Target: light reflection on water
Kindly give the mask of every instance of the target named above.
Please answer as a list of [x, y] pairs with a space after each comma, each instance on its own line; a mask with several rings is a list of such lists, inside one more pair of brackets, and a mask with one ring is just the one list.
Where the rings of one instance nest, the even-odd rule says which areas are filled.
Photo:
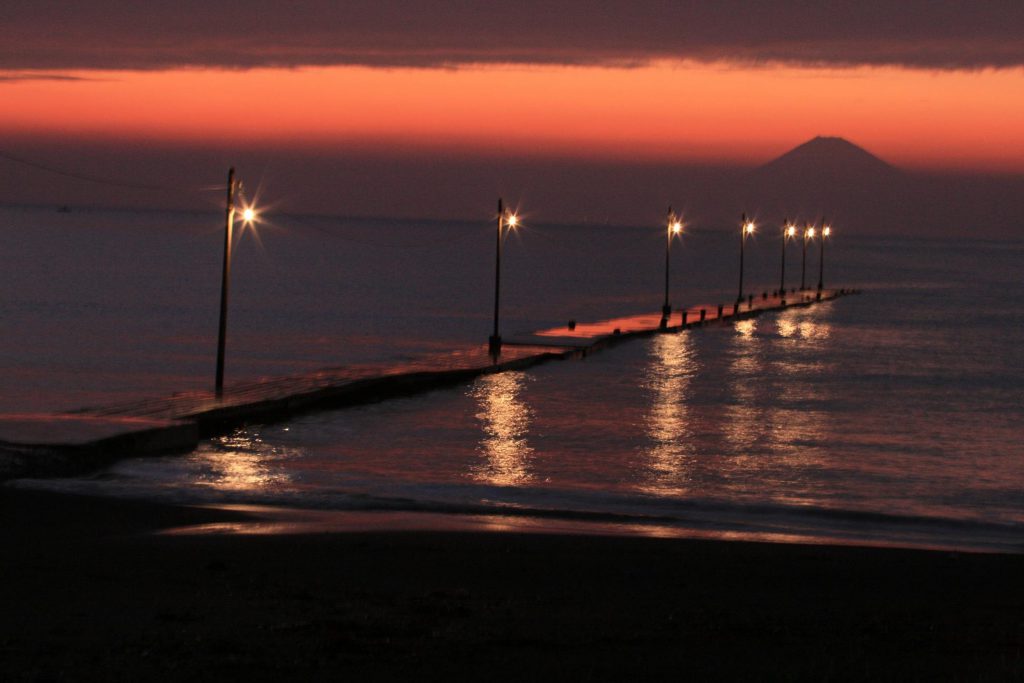
[[697, 371], [695, 351], [690, 331], [677, 334], [657, 336], [650, 345], [650, 362], [646, 368], [643, 385], [650, 395], [651, 404], [644, 422], [648, 444], [643, 450], [647, 474], [640, 486], [641, 490], [657, 495], [682, 494], [688, 490], [697, 447], [690, 414], [688, 390], [691, 376]]
[[735, 478], [743, 482], [735, 494], [750, 496], [749, 482], [760, 481], [759, 499], [780, 503], [804, 505], [824, 502], [829, 494], [813, 484], [816, 471], [825, 455], [819, 446], [827, 441], [824, 402], [828, 401], [829, 383], [822, 380], [828, 370], [828, 348], [826, 344], [830, 331], [821, 309], [790, 309], [774, 317], [746, 321], [743, 328], [738, 325], [733, 341], [733, 359], [730, 366], [731, 390], [736, 402], [730, 405], [731, 418], [726, 428], [726, 436], [736, 455], [738, 468], [744, 471]]
[[533, 449], [527, 441], [533, 411], [523, 398], [527, 375], [519, 370], [501, 373], [485, 375], [475, 383], [471, 392], [479, 408], [475, 416], [480, 425], [481, 435], [477, 449], [484, 461], [471, 467], [471, 475], [477, 480], [496, 485], [506, 486], [519, 485], [529, 482], [534, 476], [530, 469], [530, 461]]
[[749, 456], [765, 432], [764, 410], [767, 406], [766, 402], [772, 400], [768, 386], [759, 376], [762, 370], [763, 340], [757, 336], [758, 318], [736, 322], [734, 326], [735, 333], [729, 353], [733, 356], [729, 366], [729, 383], [731, 399], [726, 408], [722, 429], [731, 451], [743, 457]]
[[[828, 339], [831, 333], [831, 329], [827, 322], [817, 320], [808, 316], [813, 314], [814, 309], [790, 309], [778, 314], [775, 322], [779, 336], [786, 338], [792, 338], [800, 340], [811, 340], [824, 341]], [[737, 323], [737, 327], [744, 323], [754, 323], [753, 319]]]
[[254, 491], [269, 490], [278, 491], [287, 489], [292, 482], [292, 476], [281, 460], [293, 454], [288, 449], [266, 443], [256, 430], [236, 430], [232, 435], [212, 439], [188, 457], [194, 469], [193, 484], [222, 491]]

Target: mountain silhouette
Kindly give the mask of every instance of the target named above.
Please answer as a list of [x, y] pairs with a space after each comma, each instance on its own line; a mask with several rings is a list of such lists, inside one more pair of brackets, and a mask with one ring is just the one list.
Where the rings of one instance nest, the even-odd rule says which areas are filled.
[[756, 174], [813, 177], [824, 176], [833, 180], [849, 180], [854, 178], [873, 177], [890, 178], [900, 173], [896, 168], [862, 148], [840, 137], [825, 137], [819, 136], [800, 145], [755, 170]]
[[769, 162], [750, 171], [739, 184], [740, 201], [749, 211], [772, 219], [817, 220], [823, 217], [853, 226], [883, 226], [898, 225], [903, 219], [907, 204], [905, 200], [911, 192], [909, 178], [905, 173], [860, 147], [840, 137], [815, 137]]

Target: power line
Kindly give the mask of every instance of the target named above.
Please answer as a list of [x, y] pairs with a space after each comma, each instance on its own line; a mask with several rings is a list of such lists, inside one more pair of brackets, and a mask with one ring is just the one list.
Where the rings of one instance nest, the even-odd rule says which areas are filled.
[[336, 231], [328, 230], [325, 224], [332, 224], [342, 226], [348, 221], [344, 219], [332, 219], [325, 217], [308, 217], [290, 213], [287, 217], [293, 219], [335, 239], [364, 246], [380, 248], [406, 248], [430, 250], [443, 248], [473, 237], [480, 237], [490, 232], [490, 227], [481, 225], [475, 229], [469, 229], [453, 237], [433, 240], [419, 240], [415, 242], [381, 242], [356, 238]]
[[188, 192], [203, 192], [224, 191], [226, 187], [222, 185], [199, 187], [172, 186], [142, 183], [121, 180], [81, 173], [44, 164], [34, 161], [0, 150], [0, 158], [59, 175], [84, 181], [116, 187], [157, 191]]
[[[657, 241], [663, 241], [664, 237], [663, 229], [649, 230], [638, 228], [626, 228], [627, 231], [636, 231], [631, 234], [624, 233], [615, 239], [619, 248], [632, 246], [644, 240], [653, 243]], [[528, 231], [531, 237], [535, 236], [546, 242], [552, 248], [562, 251], [575, 253], [580, 249], [577, 237], [573, 236], [569, 239], [562, 239], [565, 235], [554, 236], [545, 230], [532, 229]], [[588, 229], [584, 226], [570, 226], [577, 229]]]

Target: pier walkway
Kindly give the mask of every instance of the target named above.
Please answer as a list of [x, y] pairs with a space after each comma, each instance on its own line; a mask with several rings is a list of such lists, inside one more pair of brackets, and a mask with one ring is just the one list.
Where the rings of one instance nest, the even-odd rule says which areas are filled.
[[579, 357], [627, 339], [756, 316], [764, 312], [809, 305], [855, 292], [844, 290], [824, 290], [819, 297], [815, 290], [787, 293], [785, 300], [773, 293], [752, 297], [739, 304], [695, 306], [673, 312], [664, 325], [660, 313], [637, 315], [589, 323], [574, 324], [506, 338], [500, 355], [492, 355], [485, 345], [398, 363], [366, 364], [327, 369], [298, 376], [252, 381], [227, 387], [220, 398], [209, 392], [189, 392], [66, 413], [0, 415], [0, 480], [29, 476], [68, 475], [91, 471], [120, 458], [192, 450], [201, 439], [223, 434], [243, 424], [278, 421], [306, 412], [372, 402], [463, 382], [484, 374], [524, 368], [552, 360]]

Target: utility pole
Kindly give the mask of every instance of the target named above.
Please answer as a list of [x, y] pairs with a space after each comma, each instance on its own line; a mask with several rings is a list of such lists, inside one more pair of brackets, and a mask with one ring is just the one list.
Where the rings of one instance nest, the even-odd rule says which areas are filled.
[[235, 169], [231, 167], [228, 174], [226, 205], [224, 255], [223, 260], [218, 343], [215, 385], [215, 392], [217, 397], [221, 397], [223, 393], [227, 318], [232, 251], [233, 225], [235, 209], [235, 198], [236, 182], [234, 177]]
[[495, 284], [494, 301], [493, 333], [489, 340], [489, 349], [492, 354], [496, 354], [500, 352], [501, 348], [501, 338], [499, 332], [499, 314], [500, 292], [501, 266], [501, 257], [503, 232], [504, 212], [502, 198], [499, 197], [497, 207], [497, 230]]

